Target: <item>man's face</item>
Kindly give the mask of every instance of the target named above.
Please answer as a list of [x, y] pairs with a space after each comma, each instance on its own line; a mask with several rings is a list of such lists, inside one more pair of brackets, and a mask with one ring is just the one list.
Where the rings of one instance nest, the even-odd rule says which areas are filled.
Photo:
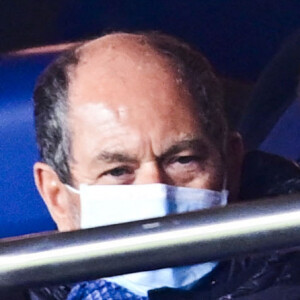
[[91, 54], [84, 56], [73, 76], [69, 91], [70, 106], [69, 119], [69, 126], [71, 130], [72, 150], [71, 171], [76, 187], [79, 183], [96, 184], [132, 184], [163, 183], [180, 186], [218, 190], [221, 189], [223, 178], [222, 162], [220, 154], [205, 133], [200, 122], [196, 105], [186, 90], [184, 85], [167, 63], [154, 53], [150, 53], [145, 57], [136, 48], [136, 53], [117, 53], [113, 51], [100, 59], [94, 61]]
[[[95, 45], [87, 46], [82, 55], [79, 64], [72, 73], [69, 89], [69, 110], [67, 118], [67, 125], [70, 131], [71, 149], [70, 167], [74, 186], [78, 188], [79, 184], [139, 184], [162, 183], [179, 186], [220, 190], [224, 181], [225, 168], [220, 152], [207, 135], [200, 121], [196, 103], [191, 97], [182, 81], [166, 60], [161, 58], [151, 50], [141, 45], [124, 44], [122, 48], [115, 45], [101, 49]], [[64, 191], [56, 194], [60, 195], [60, 201], [55, 201], [55, 207], [48, 206], [61, 231], [79, 228], [80, 204], [79, 197], [63, 187]], [[66, 203], [64, 209], [60, 208], [60, 203]], [[55, 217], [57, 210], [61, 216]]]

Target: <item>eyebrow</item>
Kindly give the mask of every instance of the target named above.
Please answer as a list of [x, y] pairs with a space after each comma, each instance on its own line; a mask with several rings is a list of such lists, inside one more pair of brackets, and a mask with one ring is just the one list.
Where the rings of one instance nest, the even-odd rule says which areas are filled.
[[96, 158], [98, 161], [102, 161], [108, 163], [113, 163], [117, 162], [126, 163], [137, 163], [137, 159], [134, 157], [124, 153], [104, 151], [99, 154], [98, 154]]
[[197, 150], [197, 151], [201, 150], [204, 154], [207, 153], [208, 149], [204, 142], [205, 141], [203, 141], [199, 139], [186, 139], [188, 140], [183, 140], [176, 143], [172, 145], [160, 156], [160, 160], [162, 160], [166, 159], [166, 158], [177, 154], [183, 151], [188, 150]]

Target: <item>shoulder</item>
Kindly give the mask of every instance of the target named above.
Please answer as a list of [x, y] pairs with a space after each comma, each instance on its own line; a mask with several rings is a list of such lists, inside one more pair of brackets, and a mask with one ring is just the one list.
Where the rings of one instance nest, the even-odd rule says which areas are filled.
[[245, 157], [242, 172], [241, 181], [240, 196], [241, 200], [248, 200], [252, 199], [300, 192], [300, 169], [299, 165], [293, 162], [279, 156], [259, 151], [252, 151], [247, 153]]
[[[232, 291], [228, 296], [220, 299], [245, 299], [243, 300], [252, 299], [260, 300], [269, 299], [275, 300], [288, 299], [299, 299], [300, 289], [300, 253], [298, 249], [294, 250], [290, 250], [285, 253], [279, 251], [268, 257], [262, 265], [253, 272], [249, 278]], [[298, 296], [294, 298], [296, 294]]]

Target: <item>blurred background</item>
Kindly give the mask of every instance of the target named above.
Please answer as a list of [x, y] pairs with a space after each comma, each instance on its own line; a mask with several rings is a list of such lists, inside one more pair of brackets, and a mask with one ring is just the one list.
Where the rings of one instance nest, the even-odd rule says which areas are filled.
[[217, 69], [226, 75], [248, 79], [256, 79], [261, 70], [276, 51], [283, 39], [297, 29], [300, 24], [300, 3], [296, 0], [240, 0], [193, 0], [189, 1], [175, 0], [65, 0], [61, 1], [45, 0], [40, 1], [32, 0], [1, 0], [0, 5], [0, 53], [25, 48], [60, 43], [85, 39], [107, 32], [119, 30], [159, 30], [182, 38], [191, 43], [200, 47], [213, 63]]
[[38, 75], [45, 67], [65, 46], [40, 48], [43, 46], [56, 45], [87, 39], [114, 31], [132, 31], [157, 30], [179, 37], [201, 50], [212, 63], [224, 85], [232, 127], [238, 126], [244, 109], [248, 103], [254, 87], [262, 71], [278, 51], [284, 40], [300, 28], [300, 0], [188, 0], [90, 0], [86, 1], [66, 0], [57, 1], [49, 0], [38, 1], [34, 0], [1, 0], [0, 5], [0, 178], [0, 238], [9, 236], [54, 229], [55, 227], [42, 201], [35, 190], [32, 174], [32, 164], [39, 158], [35, 147], [31, 99], [34, 83]]

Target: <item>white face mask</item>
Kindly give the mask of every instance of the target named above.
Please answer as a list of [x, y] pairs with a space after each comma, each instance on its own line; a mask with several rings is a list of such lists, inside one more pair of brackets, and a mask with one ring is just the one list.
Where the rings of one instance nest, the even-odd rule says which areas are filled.
[[[211, 208], [219, 206], [227, 205], [228, 191], [224, 189], [220, 192], [211, 190], [181, 187], [159, 184], [131, 185], [91, 185], [81, 184], [79, 191], [71, 187], [67, 186], [72, 191], [80, 194], [81, 210], [81, 228], [88, 228], [133, 221], [152, 218], [161, 217], [174, 213], [181, 213]], [[148, 290], [165, 286], [177, 288], [188, 285], [209, 273], [218, 263], [210, 262], [192, 266], [171, 268], [136, 273], [112, 277], [106, 280], [115, 282], [125, 287], [139, 295], [146, 296]]]

